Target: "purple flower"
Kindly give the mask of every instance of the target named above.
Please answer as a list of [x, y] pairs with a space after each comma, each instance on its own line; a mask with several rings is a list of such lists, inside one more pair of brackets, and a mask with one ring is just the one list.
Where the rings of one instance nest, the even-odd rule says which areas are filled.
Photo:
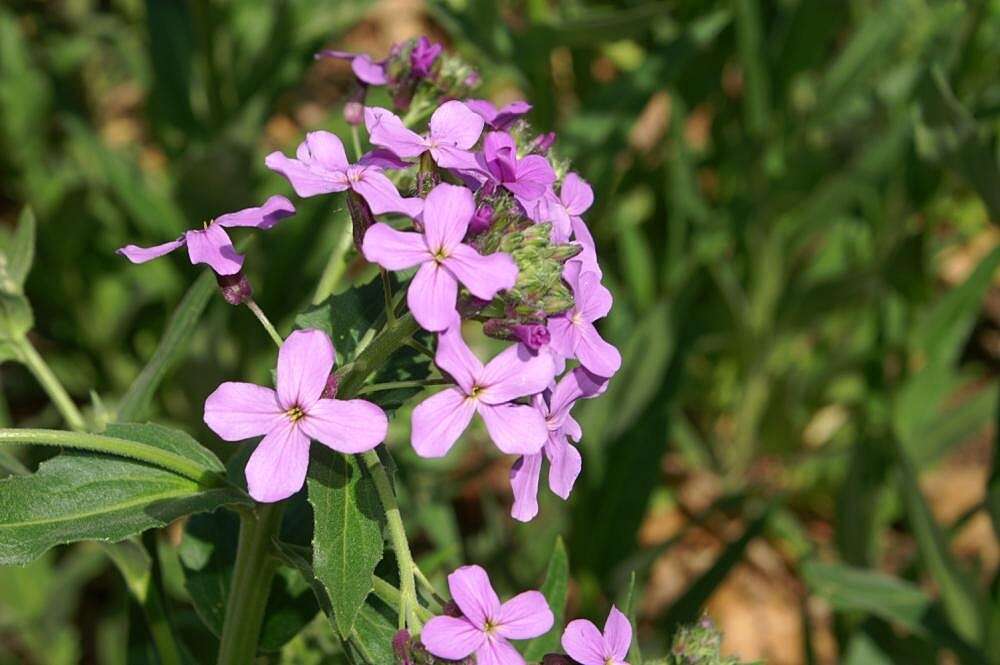
[[294, 214], [295, 208], [287, 198], [277, 195], [270, 197], [261, 207], [253, 207], [222, 215], [209, 222], [201, 229], [189, 230], [174, 241], [147, 248], [130, 245], [121, 248], [116, 251], [133, 263], [143, 263], [159, 257], [186, 245], [191, 264], [203, 263], [208, 265], [219, 275], [225, 276], [239, 273], [245, 257], [237, 253], [225, 229], [231, 227], [254, 227], [265, 230], [271, 228], [284, 218]]
[[602, 338], [592, 322], [607, 316], [613, 301], [611, 294], [600, 282], [600, 277], [596, 272], [585, 271], [583, 261], [571, 260], [566, 263], [563, 276], [573, 291], [575, 303], [570, 310], [548, 319], [548, 327], [551, 337], [550, 348], [565, 358], [577, 358], [586, 369], [599, 376], [612, 377], [621, 366], [621, 356], [617, 349]]
[[379, 407], [367, 401], [327, 399], [321, 397], [335, 361], [334, 348], [326, 334], [317, 330], [300, 330], [289, 335], [278, 353], [276, 390], [244, 382], [227, 382], [220, 385], [205, 401], [204, 422], [225, 441], [238, 441], [264, 435], [248, 461], [245, 471], [250, 495], [259, 502], [275, 502], [289, 497], [303, 487], [308, 465], [310, 440], [314, 439], [338, 452], [359, 453], [372, 449], [385, 439], [388, 425], [386, 415]]
[[463, 613], [462, 617], [438, 616], [430, 620], [423, 629], [421, 640], [428, 651], [436, 657], [451, 660], [461, 660], [475, 652], [477, 665], [524, 665], [525, 661], [508, 640], [530, 639], [546, 633], [554, 624], [554, 617], [543, 595], [537, 591], [526, 591], [501, 604], [485, 570], [478, 566], [462, 566], [448, 576], [450, 593]]
[[364, 157], [356, 164], [349, 164], [342, 142], [336, 135], [326, 131], [315, 131], [307, 133], [305, 141], [298, 146], [295, 159], [289, 158], [278, 151], [270, 153], [265, 160], [267, 167], [283, 175], [290, 183], [299, 196], [308, 197], [350, 189], [365, 199], [374, 214], [397, 212], [412, 216], [419, 214], [423, 201], [418, 198], [403, 198], [381, 169], [386, 163], [383, 153], [373, 153]]
[[483, 120], [459, 101], [448, 101], [441, 105], [431, 116], [428, 135], [424, 137], [406, 128], [401, 119], [386, 109], [377, 107], [365, 108], [365, 122], [372, 144], [384, 147], [403, 158], [414, 158], [428, 151], [436, 163], [443, 168], [475, 168], [475, 157], [469, 150], [478, 141], [483, 129]]
[[516, 101], [506, 105], [498, 110], [496, 106], [489, 101], [477, 99], [470, 99], [465, 102], [470, 109], [482, 117], [485, 122], [492, 128], [496, 130], [504, 130], [519, 118], [529, 112], [533, 106], [524, 101]]
[[625, 661], [632, 639], [632, 628], [628, 618], [613, 605], [605, 624], [603, 633], [590, 621], [578, 619], [569, 623], [562, 636], [561, 643], [567, 654], [582, 665], [630, 665]]
[[[568, 442], [569, 437], [578, 442], [583, 434], [576, 420], [569, 414], [577, 399], [594, 397], [603, 393], [607, 386], [607, 379], [593, 375], [581, 367], [577, 367], [561, 379], [552, 391], [534, 396], [532, 404], [545, 420], [549, 432], [543, 451], [550, 464], [548, 479], [550, 490], [563, 499], [567, 500], [582, 467], [582, 459], [578, 450]], [[537, 494], [542, 463], [543, 452], [520, 457], [511, 469], [510, 478], [514, 494], [514, 503], [511, 510], [512, 517], [523, 522], [531, 521], [538, 513]]]
[[414, 46], [410, 54], [411, 72], [414, 77], [419, 78], [424, 78], [428, 76], [434, 63], [444, 48], [440, 43], [433, 43], [425, 36], [421, 36]]
[[538, 351], [549, 343], [551, 338], [549, 331], [543, 324], [537, 323], [530, 323], [526, 324], [516, 324], [511, 329], [512, 335], [529, 349], [534, 352]]
[[531, 406], [512, 403], [518, 398], [539, 393], [548, 386], [554, 375], [553, 362], [548, 354], [534, 354], [520, 344], [511, 345], [484, 366], [471, 351], [462, 338], [457, 319], [455, 325], [439, 335], [435, 363], [457, 383], [426, 399], [415, 408], [412, 414], [412, 445], [420, 456], [432, 458], [444, 456], [468, 426], [475, 412], [480, 415], [493, 442], [503, 453], [528, 455], [538, 452], [547, 440], [547, 429], [543, 416]]
[[327, 58], [349, 61], [353, 72], [359, 82], [365, 85], [372, 85], [376, 86], [385, 85], [389, 82], [385, 61], [376, 62], [369, 55], [333, 50], [324, 50], [315, 54], [316, 59]]
[[367, 231], [362, 246], [362, 252], [368, 260], [391, 270], [401, 270], [421, 265], [410, 285], [407, 298], [409, 307], [418, 323], [426, 330], [439, 331], [448, 327], [456, 316], [456, 301], [460, 282], [475, 296], [488, 301], [499, 291], [513, 287], [518, 275], [517, 265], [509, 255], [500, 252], [483, 257], [471, 246], [462, 243], [475, 209], [472, 193], [464, 187], [440, 183], [427, 196], [422, 215], [423, 232], [400, 232], [383, 223], [376, 224]]
[[514, 195], [526, 210], [532, 203], [544, 195], [546, 191], [555, 180], [555, 175], [547, 159], [538, 155], [529, 155], [519, 159], [514, 139], [507, 132], [492, 132], [487, 134], [483, 144], [483, 152], [476, 156], [478, 167], [474, 173], [489, 183], [504, 187]]
[[547, 221], [551, 221], [553, 226], [552, 241], [559, 243], [563, 243], [569, 240], [570, 235], [573, 231], [573, 221], [578, 219], [582, 222], [581, 216], [592, 206], [594, 199], [593, 191], [590, 185], [575, 173], [568, 173], [564, 179], [558, 196], [550, 189], [538, 205]]

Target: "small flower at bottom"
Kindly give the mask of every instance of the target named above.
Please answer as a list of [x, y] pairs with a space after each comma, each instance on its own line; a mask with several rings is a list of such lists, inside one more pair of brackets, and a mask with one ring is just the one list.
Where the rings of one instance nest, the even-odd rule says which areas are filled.
[[525, 660], [508, 641], [534, 638], [546, 633], [554, 624], [554, 617], [543, 595], [537, 591], [526, 591], [501, 604], [485, 570], [478, 566], [463, 566], [448, 576], [450, 593], [462, 612], [462, 617], [439, 616], [430, 620], [423, 629], [421, 640], [430, 653], [440, 658], [458, 660], [475, 653], [477, 665], [525, 665]]
[[561, 643], [566, 652], [576, 661], [582, 665], [630, 665], [625, 661], [632, 639], [632, 628], [628, 618], [613, 605], [605, 624], [603, 633], [590, 621], [578, 619], [569, 623], [562, 636]]
[[204, 422], [225, 441], [238, 441], [264, 435], [249, 460], [245, 472], [250, 495], [258, 502], [275, 502], [290, 496], [303, 487], [309, 460], [309, 445], [313, 439], [341, 453], [360, 453], [374, 448], [386, 438], [388, 424], [386, 416], [378, 406], [367, 401], [328, 399], [322, 397], [335, 361], [334, 347], [325, 333], [317, 330], [300, 330], [289, 335], [279, 351], [277, 371], [276, 390], [250, 383], [228, 382], [221, 384], [205, 401]]

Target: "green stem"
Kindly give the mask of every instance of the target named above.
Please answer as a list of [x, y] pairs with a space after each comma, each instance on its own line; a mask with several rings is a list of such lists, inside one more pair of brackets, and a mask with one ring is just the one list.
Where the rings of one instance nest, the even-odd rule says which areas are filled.
[[400, 581], [399, 628], [407, 627], [418, 633], [422, 626], [422, 622], [417, 614], [418, 602], [415, 583], [415, 567], [409, 547], [398, 504], [386, 471], [376, 451], [366, 451], [362, 456], [371, 475], [386, 517], [389, 536], [398, 564]]
[[391, 323], [395, 321], [396, 317], [393, 300], [392, 289], [388, 273], [386, 269], [380, 267], [380, 273], [383, 290], [384, 301], [387, 321]]
[[342, 367], [339, 373], [340, 379], [340, 395], [352, 396], [357, 393], [369, 375], [383, 365], [386, 360], [420, 329], [411, 313], [407, 313], [389, 324], [365, 347], [351, 363]]
[[218, 659], [218, 665], [247, 665], [254, 662], [272, 579], [277, 567], [277, 560], [271, 556], [272, 539], [279, 531], [283, 507], [282, 503], [269, 504], [258, 504], [255, 514], [249, 513], [242, 514], [237, 556], [224, 619]]
[[81, 432], [70, 432], [59, 430], [37, 429], [0, 429], [0, 445], [5, 444], [49, 445], [77, 449], [97, 451], [131, 458], [163, 468], [208, 487], [219, 485], [223, 481], [218, 475], [183, 457], [159, 447], [126, 439]]
[[373, 384], [362, 387], [356, 394], [360, 395], [391, 390], [419, 387], [426, 387], [438, 385], [446, 385], [448, 382], [442, 379], [429, 379], [427, 380], [408, 380]]
[[415, 566], [414, 573], [418, 583], [430, 597], [433, 602], [437, 604], [439, 610], [442, 609], [446, 601], [442, 597], [438, 595], [436, 588], [434, 586], [418, 566]]
[[[375, 596], [393, 608], [399, 610], [401, 595], [400, 591], [394, 586], [388, 582], [377, 576], [373, 577], [373, 591]], [[426, 621], [435, 616], [430, 610], [418, 604], [415, 611], [422, 620]]]
[[332, 294], [340, 280], [346, 270], [347, 264], [345, 258], [353, 242], [353, 229], [349, 219], [347, 220], [335, 247], [331, 253], [318, 284], [311, 304], [318, 305]]
[[276, 345], [280, 348], [284, 341], [282, 337], [261, 309], [253, 299], [248, 299], [245, 303], [248, 308], [254, 314]]
[[355, 152], [355, 159], [359, 160], [363, 154], [361, 146], [359, 130], [357, 125], [351, 125], [351, 132], [353, 145]]
[[55, 406], [71, 429], [82, 432], [87, 429], [84, 417], [61, 383], [44, 360], [27, 339], [22, 337], [17, 341], [17, 348], [20, 358], [36, 378], [50, 398]]

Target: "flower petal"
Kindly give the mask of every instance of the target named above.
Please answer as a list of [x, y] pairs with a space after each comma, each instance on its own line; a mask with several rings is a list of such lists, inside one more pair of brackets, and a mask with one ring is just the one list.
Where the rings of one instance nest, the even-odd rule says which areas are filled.
[[566, 416], [575, 401], [582, 398], [590, 398], [602, 394], [607, 390], [608, 379], [589, 372], [584, 368], [578, 367], [563, 377], [558, 383], [552, 393], [550, 401], [550, 411], [553, 415]]
[[543, 196], [546, 190], [555, 180], [555, 174], [547, 159], [539, 155], [529, 155], [517, 161], [516, 177], [513, 182], [507, 181], [503, 182], [507, 189], [519, 197], [532, 201]]
[[221, 215], [214, 220], [217, 225], [224, 227], [254, 227], [262, 229], [269, 229], [276, 225], [280, 220], [294, 214], [295, 210], [294, 206], [285, 196], [275, 195], [268, 198], [262, 206], [246, 208], [238, 211]]
[[413, 232], [404, 232], [396, 230], [384, 223], [377, 223], [369, 228], [366, 233], [362, 245], [362, 251], [365, 257], [369, 262], [376, 263], [389, 270], [403, 270], [432, 259], [421, 234]]
[[[513, 139], [508, 133], [496, 131], [487, 134], [483, 142], [482, 157], [482, 167], [498, 181], [504, 183], [513, 182], [517, 176], [516, 144]], [[540, 192], [532, 198], [542, 195]]]
[[441, 331], [449, 327], [457, 317], [456, 302], [458, 290], [458, 285], [452, 274], [433, 261], [429, 261], [420, 266], [409, 287], [407, 297], [408, 306], [421, 327], [429, 331]]
[[373, 403], [359, 399], [352, 400], [320, 399], [308, 409], [307, 414], [299, 423], [304, 433], [313, 439], [339, 452], [347, 454], [364, 452], [372, 449], [385, 440], [388, 427], [387, 417], [383, 410]]
[[561, 640], [562, 645], [567, 654], [582, 665], [606, 665], [604, 637], [594, 624], [588, 620], [578, 619], [569, 623], [564, 630]]
[[608, 655], [618, 661], [623, 661], [627, 656], [632, 639], [632, 625], [626, 616], [613, 605], [604, 627], [604, 639], [610, 651]]
[[532, 105], [522, 100], [509, 103], [500, 109], [493, 120], [493, 125], [498, 129], [504, 129], [515, 121], [521, 116], [527, 113], [532, 109]]
[[458, 568], [448, 576], [448, 583], [451, 596], [463, 614], [473, 625], [485, 627], [487, 621], [498, 618], [501, 608], [501, 603], [491, 584], [488, 575], [484, 569], [477, 565], [466, 565]]
[[442, 168], [453, 169], [476, 170], [478, 166], [475, 154], [469, 151], [446, 145], [439, 145], [430, 149], [431, 156], [437, 165]]
[[547, 325], [550, 335], [549, 348], [564, 358], [570, 358], [575, 357], [575, 351], [579, 338], [579, 328], [563, 315], [548, 318]]
[[510, 470], [510, 479], [514, 500], [511, 509], [511, 517], [522, 522], [530, 522], [538, 513], [537, 495], [543, 455], [539, 453], [519, 457]]
[[439, 658], [450, 660], [460, 660], [465, 658], [481, 647], [486, 638], [484, 631], [475, 626], [463, 617], [438, 616], [431, 619], [424, 627], [420, 636], [421, 641], [430, 653]]
[[583, 247], [583, 251], [574, 258], [581, 262], [585, 270], [589, 272], [594, 272], [601, 276], [602, 272], [598, 263], [594, 238], [586, 224], [580, 217], [572, 217], [571, 222], [575, 242]]
[[253, 437], [262, 436], [278, 426], [286, 418], [274, 390], [254, 384], [241, 382], [225, 382], [220, 385], [209, 395], [204, 404], [204, 423], [222, 439], [228, 441], [239, 441]]
[[594, 200], [593, 190], [587, 181], [581, 178], [578, 174], [571, 172], [565, 176], [560, 192], [560, 198], [567, 211], [570, 215], [577, 216], [583, 215], [591, 206]]
[[505, 403], [517, 398], [538, 393], [546, 389], [554, 378], [554, 369], [551, 358], [547, 353], [533, 353], [522, 344], [512, 344], [488, 363], [479, 377], [480, 383], [484, 388], [480, 394], [480, 401], [492, 405]]
[[323, 130], [307, 132], [304, 144], [308, 151], [309, 159], [306, 165], [316, 165], [327, 171], [344, 171], [349, 164], [343, 144], [339, 137], [331, 132]]
[[429, 122], [430, 134], [432, 141], [438, 143], [446, 143], [465, 150], [469, 149], [478, 141], [484, 126], [484, 119], [461, 102], [453, 100], [443, 103], [433, 114]]
[[422, 220], [428, 247], [433, 253], [443, 249], [447, 254], [461, 243], [475, 210], [475, 206], [472, 193], [469, 189], [461, 186], [442, 183], [433, 188], [426, 198], [422, 215]]
[[600, 283], [600, 276], [593, 272], [582, 272], [579, 278], [577, 287], [574, 293], [577, 308], [581, 313], [584, 320], [593, 322], [606, 316], [612, 307], [613, 299], [609, 290]]
[[362, 155], [357, 161], [357, 165], [362, 166], [375, 166], [384, 169], [404, 169], [409, 167], [413, 164], [402, 159], [391, 150], [384, 148], [376, 148]]
[[314, 171], [301, 161], [289, 158], [278, 150], [269, 154], [265, 159], [265, 164], [269, 169], [282, 175], [289, 181], [297, 195], [303, 197], [309, 197], [334, 192], [344, 191], [347, 187], [346, 181], [332, 179], [331, 174]]
[[580, 452], [573, 446], [569, 444], [564, 435], [557, 433], [550, 433], [546, 442], [544, 449], [550, 464], [548, 483], [551, 491], [564, 500], [567, 500], [582, 469], [582, 458]]
[[308, 466], [310, 440], [298, 427], [286, 422], [266, 435], [260, 442], [248, 461], [245, 471], [249, 494], [257, 501], [266, 503], [280, 501], [296, 493], [303, 486]]
[[485, 642], [476, 652], [476, 665], [525, 665], [525, 661], [523, 657], [510, 643], [503, 639], [498, 639], [494, 638]]
[[602, 377], [611, 377], [619, 370], [622, 360], [618, 349], [604, 340], [600, 335], [592, 323], [584, 323], [577, 327], [580, 332], [579, 341], [576, 347], [576, 356], [586, 369]]
[[423, 201], [418, 198], [405, 198], [401, 196], [395, 186], [381, 170], [376, 167], [367, 167], [360, 179], [352, 185], [352, 189], [364, 198], [371, 209], [372, 213], [377, 215], [392, 212], [401, 213], [411, 217], [417, 216], [423, 206]]
[[541, 635], [550, 630], [554, 622], [554, 616], [544, 596], [538, 591], [531, 590], [519, 594], [502, 604], [496, 632], [503, 637], [510, 639], [530, 639]]
[[218, 275], [232, 275], [240, 271], [244, 260], [243, 256], [237, 253], [226, 231], [219, 225], [212, 223], [203, 230], [195, 230], [187, 231], [185, 235], [189, 257], [192, 264], [202, 263], [209, 265]]
[[500, 291], [512, 288], [516, 283], [519, 271], [517, 265], [511, 256], [502, 252], [497, 252], [484, 257], [469, 245], [459, 244], [452, 249], [450, 254], [443, 264], [475, 297], [485, 300], [490, 300]]
[[462, 391], [456, 388], [448, 388], [426, 399], [414, 408], [411, 418], [412, 432], [411, 439], [414, 450], [421, 456], [427, 458], [442, 457], [446, 454], [468, 426], [476, 409], [473, 401], [468, 399]]
[[466, 107], [478, 115], [487, 123], [492, 123], [497, 114], [497, 110], [496, 106], [487, 100], [477, 99], [469, 99], [465, 101]]
[[388, 77], [385, 70], [385, 66], [372, 60], [367, 54], [360, 54], [354, 58], [351, 62], [352, 71], [359, 80], [365, 84], [377, 86], [388, 84]]
[[462, 337], [460, 323], [456, 323], [438, 335], [438, 344], [435, 356], [435, 363], [438, 367], [451, 376], [462, 389], [465, 394], [471, 393], [476, 380], [483, 371], [483, 365], [473, 353]]
[[387, 148], [399, 156], [411, 158], [419, 156], [428, 149], [426, 139], [405, 127], [400, 118], [387, 109], [379, 107], [366, 107], [364, 111], [365, 124], [369, 134], [369, 139], [372, 144]]
[[131, 262], [135, 264], [139, 264], [144, 263], [169, 253], [186, 244], [186, 237], [183, 236], [173, 241], [150, 247], [145, 248], [134, 245], [128, 245], [118, 249], [117, 253], [125, 257]]
[[477, 409], [484, 421], [489, 434], [495, 445], [504, 453], [526, 455], [539, 452], [547, 439], [547, 428], [541, 415], [532, 406], [510, 404], [490, 405], [479, 402]]
[[328, 336], [320, 330], [296, 330], [288, 336], [279, 351], [276, 380], [278, 397], [282, 407], [287, 410], [297, 406], [307, 413], [320, 397], [335, 363], [334, 347]]

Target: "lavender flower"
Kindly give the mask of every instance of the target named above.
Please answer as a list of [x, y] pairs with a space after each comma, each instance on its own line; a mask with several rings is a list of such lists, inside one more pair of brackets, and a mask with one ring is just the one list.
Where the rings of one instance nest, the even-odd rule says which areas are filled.
[[520, 344], [510, 346], [484, 366], [463, 341], [457, 319], [454, 325], [439, 336], [435, 362], [456, 384], [424, 400], [412, 412], [412, 444], [419, 455], [432, 458], [444, 456], [468, 426], [474, 414], [478, 413], [483, 420], [490, 437], [501, 452], [509, 454], [535, 454], [546, 442], [547, 430], [544, 418], [534, 407], [513, 403], [516, 399], [541, 392], [551, 381], [554, 375], [553, 363], [548, 354], [534, 354]]
[[401, 119], [387, 109], [376, 107], [365, 109], [365, 122], [372, 144], [386, 148], [402, 158], [415, 158], [428, 151], [435, 163], [442, 168], [475, 168], [475, 157], [469, 150], [479, 139], [483, 129], [483, 120], [459, 101], [449, 101], [441, 105], [431, 116], [428, 136], [422, 136], [406, 128]]
[[477, 156], [478, 168], [474, 174], [484, 178], [485, 182], [500, 186], [511, 192], [526, 209], [536, 200], [543, 196], [548, 188], [555, 180], [555, 175], [547, 159], [538, 155], [530, 155], [518, 159], [516, 145], [513, 138], [507, 132], [490, 132], [483, 141], [483, 152]]
[[416, 78], [425, 78], [429, 76], [433, 66], [443, 49], [442, 45], [438, 43], [433, 43], [425, 36], [421, 36], [414, 45], [410, 53], [411, 75]]
[[292, 332], [281, 347], [278, 356], [276, 390], [249, 383], [224, 382], [207, 398], [204, 407], [204, 422], [225, 441], [238, 441], [264, 435], [248, 461], [245, 471], [250, 495], [259, 502], [275, 502], [291, 496], [303, 486], [308, 465], [310, 440], [314, 439], [338, 452], [359, 453], [372, 449], [385, 439], [388, 423], [385, 413], [376, 405], [366, 401], [327, 399], [322, 396], [334, 364], [334, 347], [325, 333], [315, 329]]
[[611, 294], [601, 283], [598, 273], [585, 271], [583, 261], [573, 260], [566, 263], [563, 276], [573, 291], [574, 305], [568, 311], [548, 319], [548, 327], [551, 337], [550, 348], [565, 358], [577, 358], [584, 367], [598, 376], [612, 377], [621, 366], [621, 356], [617, 349], [602, 338], [592, 323], [606, 316], [610, 310], [613, 300]]
[[254, 227], [265, 230], [273, 227], [282, 219], [295, 213], [295, 208], [287, 198], [278, 195], [270, 197], [261, 207], [252, 207], [219, 216], [204, 225], [203, 229], [189, 230], [174, 241], [146, 248], [130, 244], [116, 251], [133, 263], [139, 264], [155, 259], [183, 246], [187, 247], [189, 258], [192, 264], [204, 263], [208, 265], [219, 275], [235, 275], [242, 268], [244, 257], [236, 252], [228, 235], [224, 229], [234, 227]]
[[569, 623], [562, 636], [562, 646], [571, 657], [581, 665], [630, 665], [625, 661], [632, 639], [632, 628], [628, 618], [613, 605], [604, 627], [603, 633], [590, 621], [578, 619]]
[[424, 202], [418, 198], [403, 198], [393, 184], [382, 171], [383, 167], [396, 163], [381, 152], [371, 153], [361, 158], [357, 164], [349, 164], [341, 139], [328, 131], [314, 131], [307, 134], [305, 140], [298, 147], [295, 160], [278, 151], [270, 153], [265, 160], [267, 167], [285, 177], [299, 196], [308, 197], [351, 189], [366, 200], [373, 214], [396, 212], [415, 217], [420, 211]]
[[362, 250], [367, 259], [390, 270], [400, 270], [420, 266], [410, 285], [407, 297], [409, 307], [418, 323], [427, 330], [440, 331], [448, 327], [456, 316], [456, 301], [460, 282], [475, 296], [490, 301], [498, 291], [511, 288], [517, 280], [518, 268], [511, 257], [500, 252], [484, 256], [462, 242], [475, 209], [472, 193], [466, 188], [448, 184], [439, 184], [430, 193], [425, 202], [422, 218], [423, 232], [400, 232], [383, 223], [375, 224], [365, 233]]
[[547, 632], [554, 624], [554, 617], [543, 595], [537, 591], [526, 591], [501, 604], [484, 569], [478, 566], [463, 566], [448, 576], [449, 590], [464, 615], [459, 618], [444, 616], [435, 617], [426, 624], [421, 635], [421, 640], [429, 652], [440, 659], [459, 660], [475, 653], [477, 665], [526, 665], [523, 658], [508, 641], [534, 638]]

